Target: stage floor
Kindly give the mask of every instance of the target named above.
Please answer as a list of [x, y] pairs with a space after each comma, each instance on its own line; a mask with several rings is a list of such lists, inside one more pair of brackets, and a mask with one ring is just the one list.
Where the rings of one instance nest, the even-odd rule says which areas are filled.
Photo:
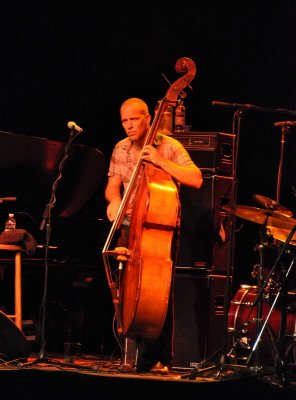
[[222, 399], [272, 399], [289, 399], [296, 398], [296, 376], [290, 368], [282, 374], [275, 373], [273, 369], [269, 369], [255, 371], [241, 366], [227, 364], [219, 368], [216, 364], [202, 366], [198, 369], [182, 370], [173, 370], [167, 375], [160, 375], [148, 373], [123, 372], [121, 359], [113, 359], [109, 356], [87, 356], [77, 357], [66, 363], [62, 355], [49, 355], [41, 359], [31, 354], [27, 360], [23, 360], [7, 362], [0, 365], [0, 385], [1, 395], [4, 400], [16, 399], [90, 399], [114, 400], [120, 398], [137, 399], [142, 398], [165, 399], [197, 399], [203, 396], [216, 396]]

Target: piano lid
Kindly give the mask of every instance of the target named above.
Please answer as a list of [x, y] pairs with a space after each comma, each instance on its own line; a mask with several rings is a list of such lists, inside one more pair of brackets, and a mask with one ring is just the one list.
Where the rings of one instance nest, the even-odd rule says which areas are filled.
[[[0, 197], [14, 196], [26, 211], [30, 213], [42, 215], [45, 208], [50, 199], [53, 185], [59, 174], [59, 165], [64, 155], [64, 151], [67, 143], [49, 140], [48, 139], [0, 131], [0, 172], [1, 176]], [[56, 201], [51, 214], [69, 218], [83, 208], [98, 188], [106, 171], [106, 164], [104, 155], [97, 149], [79, 144], [71, 144], [69, 155], [64, 164], [62, 175], [56, 190]]]

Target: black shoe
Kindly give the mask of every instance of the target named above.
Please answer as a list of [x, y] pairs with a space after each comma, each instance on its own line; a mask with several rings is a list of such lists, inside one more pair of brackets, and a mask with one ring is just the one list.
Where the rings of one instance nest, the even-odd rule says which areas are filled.
[[150, 373], [152, 373], [164, 375], [168, 375], [170, 371], [170, 370], [169, 366], [165, 365], [160, 362], [156, 362], [158, 363], [154, 364], [150, 370]]

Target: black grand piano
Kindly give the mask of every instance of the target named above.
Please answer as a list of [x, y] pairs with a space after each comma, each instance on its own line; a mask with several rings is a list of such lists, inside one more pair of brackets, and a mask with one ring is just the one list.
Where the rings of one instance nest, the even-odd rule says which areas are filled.
[[[105, 219], [105, 203], [103, 194], [106, 176], [106, 161], [102, 152], [95, 148], [73, 143], [69, 150], [55, 194], [56, 201], [51, 211], [51, 231], [49, 245], [48, 299], [46, 331], [48, 351], [61, 352], [64, 341], [75, 340], [83, 342], [85, 347], [93, 347], [98, 351], [104, 347], [106, 323], [109, 327], [109, 316], [105, 314], [112, 307], [105, 279], [105, 274], [101, 261], [101, 252], [110, 227]], [[7, 132], [0, 132], [0, 231], [4, 230], [4, 224], [9, 212], [15, 212], [17, 228], [24, 229], [33, 235], [37, 242], [38, 246], [34, 255], [23, 256], [23, 317], [34, 321], [38, 331], [38, 312], [43, 292], [45, 230], [40, 229], [44, 213], [51, 196], [53, 185], [58, 176], [60, 163], [64, 156], [66, 143], [54, 141], [42, 138]], [[0, 305], [4, 310], [8, 307], [7, 298], [12, 298], [9, 283], [13, 269], [5, 265], [10, 262], [1, 258], [0, 264], [5, 271], [3, 282], [0, 282]], [[17, 199], [14, 201], [4, 201], [8, 197]]]
[[[59, 174], [59, 165], [64, 155], [66, 143], [53, 141], [47, 139], [4, 132], [0, 132], [0, 172], [1, 176], [0, 199], [11, 197], [17, 198], [15, 202], [0, 202], [0, 231], [3, 227], [8, 212], [14, 212], [16, 216], [17, 226], [29, 230], [40, 244], [44, 243], [44, 232], [40, 232], [40, 226], [45, 208], [50, 199], [53, 185]], [[93, 220], [96, 226], [103, 217], [102, 209], [104, 205], [103, 191], [106, 168], [105, 156], [97, 149], [74, 143], [70, 148], [68, 157], [65, 162], [56, 191], [56, 201], [51, 213], [52, 219], [52, 231], [51, 244], [62, 249], [75, 240], [75, 231], [79, 236], [80, 242], [73, 243], [74, 253], [80, 243], [93, 242], [93, 233], [89, 236], [86, 225]]]

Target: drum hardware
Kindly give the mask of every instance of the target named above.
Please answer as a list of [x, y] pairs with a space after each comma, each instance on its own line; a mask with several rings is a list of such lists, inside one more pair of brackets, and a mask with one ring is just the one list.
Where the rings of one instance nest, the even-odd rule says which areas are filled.
[[[287, 296], [288, 292], [287, 287], [287, 280], [295, 262], [296, 256], [294, 256], [286, 271], [283, 264], [282, 266], [281, 283], [276, 294], [267, 316], [263, 324], [247, 360], [247, 366], [250, 361], [252, 356], [256, 349], [272, 313], [279, 299], [281, 299], [281, 315], [277, 346], [277, 350], [275, 362], [275, 370], [274, 379], [279, 380], [281, 385], [286, 384], [287, 378], [287, 363], [285, 351], [285, 343], [287, 323]], [[265, 281], [262, 285], [254, 302], [255, 305], [256, 303], [265, 289], [269, 280], [282, 258], [296, 230], [296, 224], [295, 224], [287, 238], [272, 268]]]
[[[269, 216], [268, 214], [265, 219], [263, 224], [261, 224], [259, 231], [260, 240], [260, 244], [256, 247], [259, 253], [259, 262], [257, 270], [257, 286], [260, 287], [264, 279], [263, 271], [264, 267], [264, 249], [267, 242], [267, 232], [266, 227]], [[263, 315], [263, 310], [264, 290], [258, 292], [258, 294], [252, 305], [252, 309], [257, 306], [256, 311], [256, 321], [255, 319], [256, 327], [256, 336], [258, 336], [263, 323], [262, 317]], [[260, 351], [259, 346], [256, 346], [253, 351], [251, 351], [250, 355], [246, 362], [246, 364], [248, 367], [252, 357], [254, 354], [254, 364], [250, 367], [253, 371], [257, 371], [262, 369], [262, 361], [260, 355]]]
[[[256, 201], [261, 201], [261, 205], [267, 209], [264, 210], [253, 207], [241, 206], [231, 206], [225, 205], [221, 208], [224, 210], [261, 225], [265, 225], [265, 228], [269, 227], [287, 230], [293, 230], [296, 225], [296, 220], [287, 221], [291, 215], [291, 214], [282, 209], [279, 204], [282, 171], [285, 137], [286, 134], [291, 124], [283, 123], [279, 123], [282, 128], [281, 149], [277, 185], [277, 201], [274, 202], [269, 199], [262, 196], [255, 198]], [[282, 109], [269, 109], [261, 107], [257, 107], [249, 104], [242, 104], [219, 102], [213, 101], [211, 105], [220, 105], [237, 109], [235, 115], [237, 120], [234, 119], [234, 125], [237, 124], [238, 139], [236, 141], [234, 162], [234, 166], [236, 167], [236, 162], [238, 150], [240, 128], [242, 116], [244, 111], [250, 109], [265, 111], [269, 111], [285, 113], [290, 111]], [[256, 298], [254, 306], [262, 303], [262, 295], [272, 274], [272, 272], [262, 285], [262, 286]], [[215, 377], [218, 377], [226, 366], [225, 363], [225, 357], [221, 357], [221, 364], [218, 372]], [[189, 379], [194, 379], [199, 372], [197, 369], [189, 375]], [[257, 348], [258, 341], [256, 347], [253, 347], [252, 352], [248, 360], [249, 364], [250, 359]], [[261, 329], [260, 334], [262, 335], [264, 328], [268, 331], [269, 329], [268, 325], [265, 325], [263, 330]], [[239, 366], [242, 371], [244, 366]], [[296, 198], [296, 188], [294, 193]], [[234, 174], [236, 172], [235, 167], [234, 169]], [[289, 235], [287, 233], [286, 239]], [[229, 376], [231, 374], [225, 374]], [[248, 369], [245, 365], [246, 370]]]
[[[243, 304], [250, 307], [249, 315], [247, 318], [247, 322], [240, 327], [236, 332], [235, 339], [232, 349], [231, 348], [227, 356], [232, 357], [239, 344], [243, 348], [250, 349], [250, 340], [248, 340], [246, 336], [242, 336], [242, 334], [246, 333], [246, 328], [251, 322], [256, 323], [256, 338], [262, 329], [263, 319], [262, 320], [263, 312], [263, 302], [265, 298], [266, 291], [265, 290], [266, 286], [270, 279], [267, 280], [264, 285], [262, 283], [264, 279], [263, 271], [264, 263], [264, 250], [268, 243], [268, 235], [266, 227], [269, 219], [273, 217], [272, 212], [254, 207], [240, 206], [233, 207], [229, 206], [225, 206], [224, 208], [238, 216], [261, 224], [259, 231], [260, 242], [256, 247], [256, 249], [259, 253], [259, 258], [260, 262], [256, 266], [256, 270], [254, 271], [254, 275], [257, 279], [257, 288], [261, 287], [254, 301], [250, 304]], [[262, 370], [262, 366], [259, 346], [255, 346], [252, 350], [249, 357], [245, 359], [246, 365], [250, 370], [255, 371]], [[249, 318], [254, 309], [256, 309], [256, 318]], [[278, 224], [279, 222], [277, 216], [281, 218], [281, 215], [277, 215], [273, 223]], [[251, 358], [253, 362], [252, 367], [250, 364]], [[283, 219], [286, 223], [284, 216]]]
[[[260, 224], [260, 243], [256, 248], [259, 252], [260, 258], [260, 262], [256, 267], [257, 286], [251, 287], [259, 290], [255, 298], [250, 302], [243, 299], [237, 303], [239, 305], [243, 305], [249, 307], [249, 312], [248, 316], [240, 326], [227, 330], [232, 334], [231, 338], [233, 341], [231, 349], [222, 355], [219, 364], [215, 366], [219, 370], [213, 374], [216, 379], [223, 375], [226, 370], [230, 368], [233, 372], [239, 371], [243, 373], [262, 374], [267, 374], [266, 368], [262, 368], [261, 349], [258, 345], [261, 341], [262, 332], [267, 332], [272, 345], [269, 351], [273, 349], [273, 360], [281, 358], [278, 355], [278, 349], [275, 342], [275, 335], [271, 328], [267, 323], [271, 315], [271, 311], [266, 321], [263, 320], [263, 311], [266, 312], [266, 296], [267, 284], [270, 284], [275, 267], [272, 270], [264, 282], [263, 272], [264, 260], [264, 249], [270, 245], [270, 236], [267, 228], [267, 224], [279, 228], [284, 227], [288, 229], [296, 225], [296, 221], [286, 215], [276, 214], [271, 211], [253, 207], [241, 206], [232, 206], [226, 205], [222, 207], [225, 211], [230, 212], [238, 216]], [[255, 345], [251, 346], [251, 340], [247, 335], [250, 324], [255, 324], [255, 336], [256, 340]], [[239, 364], [236, 356], [236, 352], [239, 347], [245, 351], [242, 361], [244, 364]], [[195, 379], [196, 376], [204, 371], [203, 369], [195, 369], [189, 375], [185, 375], [190, 379]], [[226, 347], [229, 343], [229, 337], [222, 347]], [[232, 375], [226, 371], [226, 376]], [[272, 374], [274, 371], [274, 367], [272, 367]], [[236, 301], [231, 304], [236, 304]], [[254, 310], [256, 315], [253, 315]], [[249, 364], [253, 361], [252, 365]]]
[[[249, 314], [245, 321], [237, 328], [227, 330], [232, 334], [221, 347], [219, 350], [228, 346], [229, 344], [229, 340], [233, 340], [232, 346], [228, 352], [221, 355], [220, 362], [215, 367], [219, 369], [213, 375], [216, 380], [222, 375], [224, 375], [224, 371], [231, 370], [235, 373], [235, 372], [239, 371], [245, 374], [251, 372], [255, 374], [262, 373], [266, 373], [263, 369], [261, 363], [259, 346], [254, 347], [251, 350], [251, 340], [247, 337], [248, 327], [251, 324], [256, 324], [256, 338], [263, 324], [263, 318], [262, 305], [265, 293], [261, 291], [253, 302], [245, 301], [243, 297], [239, 302], [234, 301], [230, 302], [233, 304], [242, 305], [246, 306], [250, 309]], [[266, 237], [266, 224], [267, 218], [264, 213], [266, 221], [262, 224], [261, 231], [261, 244], [257, 246], [260, 254], [260, 263], [258, 266], [257, 280], [258, 286], [252, 287], [255, 288], [262, 284], [263, 278], [263, 250], [267, 242]], [[239, 364], [235, 355], [238, 347], [245, 350], [245, 354], [243, 358], [244, 364]], [[189, 379], [194, 379], [196, 375], [204, 371], [199, 369], [193, 371], [188, 375]], [[269, 327], [267, 326], [266, 330], [271, 338], [274, 350], [275, 352], [277, 350], [274, 342], [272, 333]], [[252, 366], [250, 366], [251, 357], [247, 358], [247, 354], [250, 350], [252, 351], [251, 356], [254, 356], [254, 362]], [[256, 310], [256, 316], [252, 316], [252, 311]], [[226, 376], [231, 374], [226, 372]]]
[[[288, 271], [284, 271], [282, 266], [281, 282], [278, 288], [268, 314], [264, 322], [262, 320], [262, 302], [264, 294], [271, 283], [271, 279], [274, 274], [276, 268], [282, 259], [282, 257], [294, 236], [296, 229], [296, 220], [286, 215], [290, 215], [289, 211], [275, 202], [265, 197], [256, 195], [256, 200], [260, 202], [270, 209], [262, 209], [254, 207], [242, 206], [231, 206], [227, 205], [222, 207], [227, 211], [247, 220], [260, 224], [261, 228], [260, 232], [261, 242], [258, 248], [260, 255], [260, 263], [256, 268], [258, 288], [258, 292], [251, 308], [257, 307], [256, 330], [256, 339], [246, 360], [246, 365], [252, 370], [259, 371], [261, 368], [261, 363], [259, 357], [259, 348], [258, 344], [261, 343], [262, 336], [264, 331], [269, 331], [268, 322], [276, 304], [281, 297], [281, 319], [279, 331], [279, 336], [275, 348], [275, 375], [280, 375], [283, 382], [285, 379], [285, 373], [286, 368], [285, 351], [286, 317], [286, 300], [287, 294], [286, 281], [294, 263], [295, 256], [290, 264]], [[266, 242], [266, 235], [270, 233], [270, 228], [287, 233], [285, 242], [271, 270], [263, 282], [263, 249]], [[230, 357], [239, 343], [249, 347], [246, 339], [239, 339], [235, 341], [233, 349], [229, 351]], [[236, 333], [241, 334], [245, 326], [243, 325]], [[254, 366], [249, 367], [254, 355]], [[270, 210], [272, 205], [275, 210]], [[247, 325], [251, 322], [248, 320]]]
[[[277, 228], [290, 230], [296, 225], [296, 220], [291, 223], [284, 219], [290, 217], [288, 216], [274, 213], [269, 209], [267, 210], [257, 209], [245, 206], [235, 206], [224, 205], [221, 209], [262, 225], [265, 224], [265, 227], [267, 227], [266, 223], [268, 219], [269, 225], [270, 226]], [[217, 105], [234, 108], [235, 110], [233, 124], [234, 132], [236, 128], [236, 135], [234, 135], [234, 143], [233, 172], [234, 181], [236, 181], [236, 176], [237, 158], [239, 146], [240, 129], [243, 115], [246, 110], [252, 109], [262, 111], [288, 113], [293, 111], [282, 109], [269, 109], [248, 104], [229, 103], [213, 101], [211, 105]], [[285, 141], [285, 134], [287, 131], [287, 126], [282, 125], [282, 141], [281, 139], [282, 146], [277, 185], [277, 205], [279, 202], [280, 193], [279, 193], [281, 185], [280, 186], [283, 151], [283, 144]], [[218, 373], [216, 375], [217, 378], [225, 367], [225, 358], [222, 354]], [[195, 379], [200, 372], [199, 369], [194, 369], [190, 374], [186, 376], [190, 379]], [[257, 301], [258, 301], [263, 291], [257, 297]], [[235, 211], [241, 213], [241, 216], [233, 211]], [[243, 369], [247, 366], [238, 366]], [[265, 202], [269, 207], [269, 202]], [[227, 339], [225, 345], [227, 345], [228, 341]], [[295, 191], [295, 197], [296, 195], [296, 189]], [[261, 197], [259, 200], [263, 200]]]
[[[251, 350], [251, 343], [252, 339], [251, 334], [251, 330], [252, 324], [256, 324], [255, 327], [255, 333], [257, 329], [257, 325], [258, 317], [250, 317], [238, 328], [234, 327], [228, 328], [228, 332], [232, 334], [232, 346], [227, 354], [228, 359], [237, 364], [240, 362], [247, 368], [251, 371], [258, 371], [263, 368], [258, 366], [258, 365], [250, 367], [248, 365], [248, 356]], [[269, 325], [267, 325], [266, 330], [268, 335], [269, 341], [272, 345], [273, 350], [276, 351], [273, 332]], [[248, 314], [250, 315], [254, 309], [253, 303], [246, 302], [242, 305], [247, 308], [249, 312]], [[259, 320], [262, 324], [263, 319]], [[241, 306], [238, 301], [237, 305]], [[234, 304], [232, 301], [232, 307]]]
[[[277, 352], [276, 341], [278, 322], [280, 312], [278, 309], [273, 313], [269, 322], [266, 326], [264, 334], [258, 347], [258, 352], [260, 346], [260, 365], [263, 368], [258, 368], [256, 363], [255, 366], [249, 366], [248, 357], [257, 334], [257, 311], [254, 303], [258, 290], [258, 286], [242, 285], [231, 303], [228, 319], [228, 331], [233, 344], [228, 354], [233, 363], [237, 363], [244, 364], [248, 372], [265, 374], [268, 367], [273, 364]], [[262, 313], [263, 317], [260, 322], [262, 324], [269, 309], [269, 305], [266, 301], [262, 301]], [[289, 319], [289, 328], [291, 328], [290, 323], [292, 319], [290, 314]]]

